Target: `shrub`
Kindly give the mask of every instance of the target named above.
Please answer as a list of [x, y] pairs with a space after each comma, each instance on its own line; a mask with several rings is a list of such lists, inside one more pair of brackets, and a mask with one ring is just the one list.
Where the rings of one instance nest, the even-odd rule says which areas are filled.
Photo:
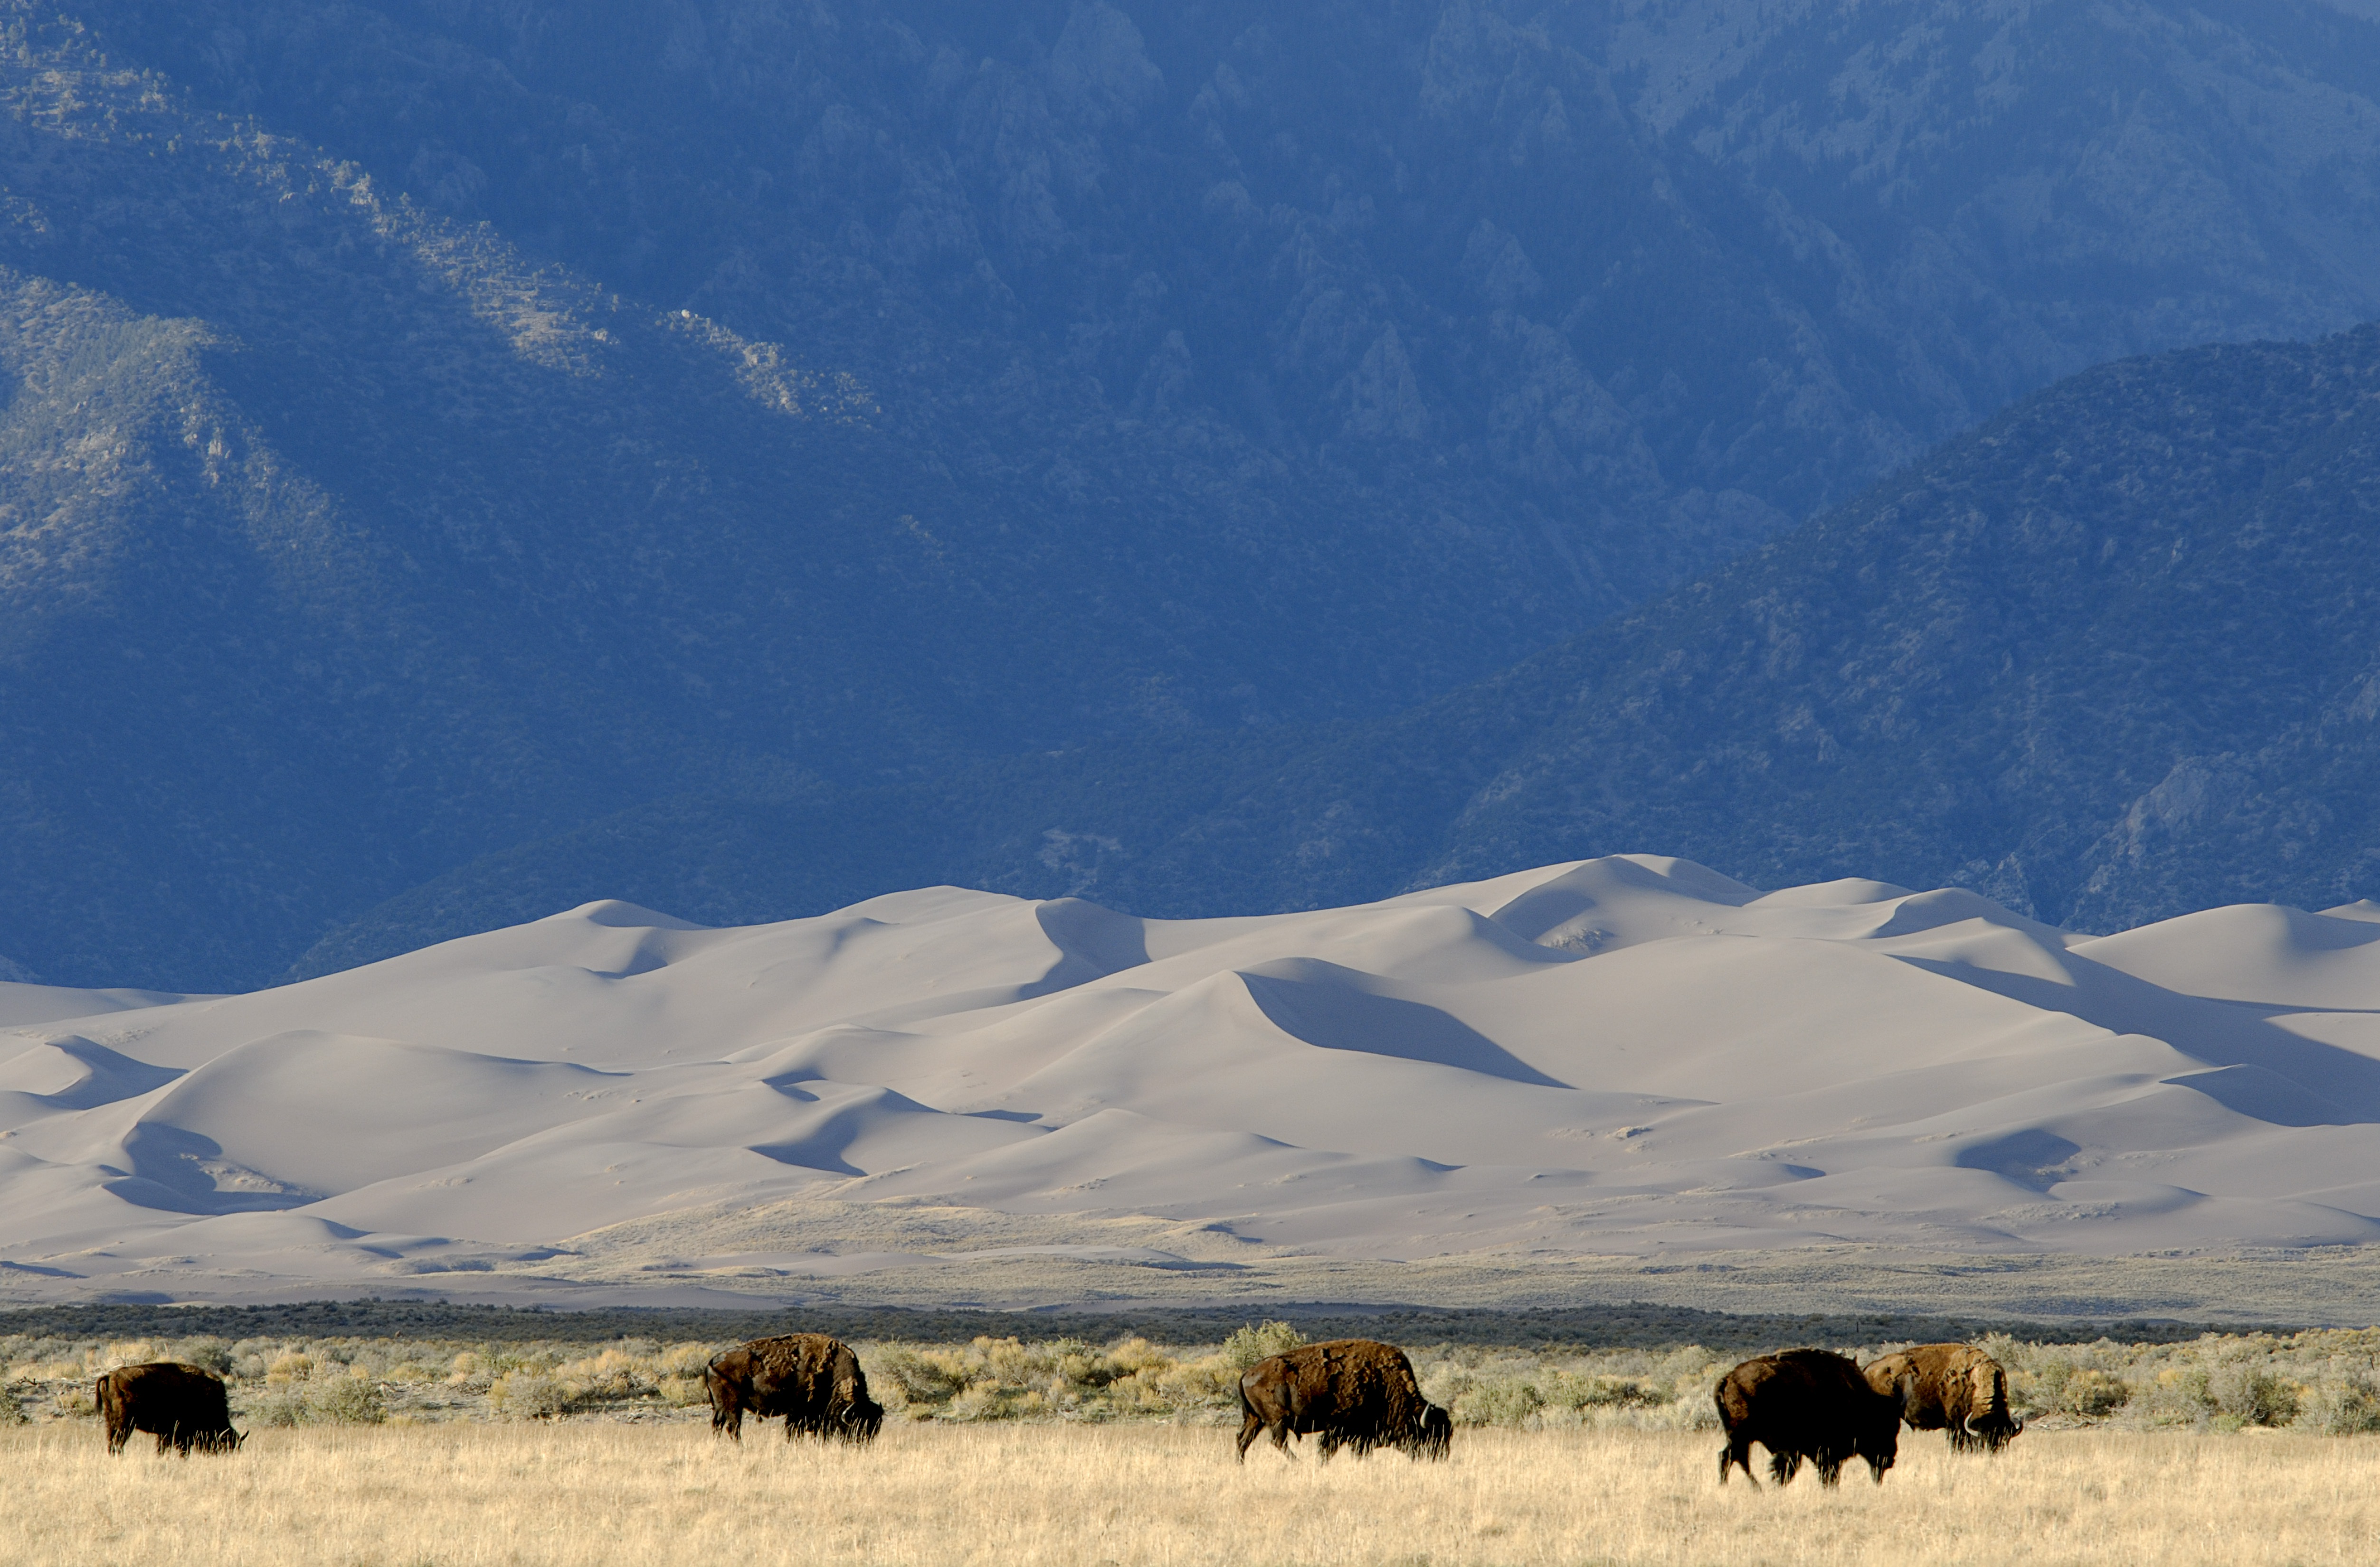
[[1286, 1321], [1268, 1320], [1259, 1324], [1242, 1326], [1226, 1339], [1221, 1353], [1223, 1360], [1234, 1375], [1245, 1372], [1261, 1360], [1308, 1342], [1306, 1335]]
[[884, 1352], [879, 1360], [885, 1389], [878, 1396], [897, 1395], [896, 1407], [941, 1405], [946, 1403], [967, 1386], [967, 1378], [956, 1356], [898, 1347]]
[[500, 1413], [514, 1419], [550, 1419], [565, 1412], [568, 1402], [564, 1385], [555, 1378], [540, 1370], [520, 1368], [505, 1371], [490, 1384], [487, 1393], [492, 1406]]
[[1475, 1382], [1452, 1397], [1450, 1413], [1458, 1425], [1519, 1427], [1546, 1406], [1547, 1400], [1533, 1383], [1515, 1378], [1501, 1378]]
[[707, 1403], [708, 1393], [699, 1374], [690, 1376], [673, 1372], [663, 1376], [656, 1384], [656, 1391], [664, 1403], [673, 1408], [684, 1408]]
[[2322, 1427], [2334, 1434], [2350, 1435], [2380, 1432], [2380, 1390], [2367, 1378], [2360, 1374], [2350, 1376], [2334, 1393]]
[[653, 1391], [652, 1383], [643, 1377], [632, 1357], [615, 1347], [592, 1357], [563, 1365], [555, 1374], [565, 1387], [566, 1400], [572, 1408], [638, 1400]]
[[2265, 1367], [2236, 1364], [2221, 1367], [2209, 1377], [2209, 1389], [2216, 1409], [2245, 1426], [2277, 1427], [2293, 1421], [2301, 1410], [2302, 1399], [2296, 1385]]
[[2086, 1367], [2070, 1372], [2058, 1391], [2055, 1407], [2084, 1418], [2096, 1420], [2107, 1418], [2131, 1401], [2131, 1390], [2126, 1382], [2096, 1368]]
[[352, 1376], [327, 1380], [313, 1387], [305, 1400], [306, 1415], [312, 1423], [345, 1425], [378, 1425], [388, 1417], [380, 1387], [367, 1379]]
[[1228, 1356], [1219, 1352], [1194, 1361], [1178, 1362], [1166, 1369], [1136, 1373], [1136, 1377], [1153, 1381], [1157, 1395], [1172, 1406], [1236, 1406], [1238, 1380], [1245, 1368], [1234, 1367]]
[[248, 1417], [251, 1424], [270, 1428], [295, 1427], [308, 1423], [310, 1413], [304, 1394], [285, 1383], [251, 1401]]
[[1585, 1379], [1574, 1402], [1583, 1406], [1592, 1405], [1646, 1408], [1658, 1407], [1675, 1402], [1675, 1391], [1630, 1378], [1605, 1375]]
[[683, 1342], [673, 1346], [658, 1354], [657, 1379], [666, 1378], [690, 1378], [699, 1384], [703, 1373], [714, 1353], [713, 1345], [706, 1342]]

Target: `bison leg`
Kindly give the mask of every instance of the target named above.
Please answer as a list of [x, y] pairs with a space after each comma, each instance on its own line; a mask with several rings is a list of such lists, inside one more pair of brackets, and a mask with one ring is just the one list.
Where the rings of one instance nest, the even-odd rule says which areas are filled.
[[1797, 1452], [1771, 1449], [1770, 1468], [1773, 1481], [1779, 1486], [1789, 1484], [1796, 1476], [1803, 1461], [1803, 1455]]
[[722, 1433], [740, 1443], [743, 1409], [741, 1393], [735, 1382], [710, 1367], [706, 1367], [703, 1378], [706, 1394], [712, 1410], [711, 1427], [715, 1435]]
[[1842, 1459], [1830, 1453], [1813, 1460], [1823, 1487], [1832, 1488], [1840, 1484], [1842, 1464]]
[[112, 1455], [120, 1454], [134, 1429], [132, 1421], [121, 1403], [113, 1394], [109, 1377], [103, 1376], [96, 1379], [94, 1399], [103, 1416], [107, 1452]]
[[1236, 1443], [1237, 1461], [1244, 1464], [1246, 1452], [1256, 1439], [1265, 1428], [1264, 1423], [1252, 1408], [1246, 1407], [1244, 1403], [1244, 1417], [1243, 1427]]
[[1719, 1456], [1719, 1478], [1722, 1486], [1729, 1482], [1731, 1467], [1741, 1467], [1745, 1475], [1747, 1483], [1756, 1490], [1759, 1487], [1749, 1461], [1751, 1445], [1750, 1438], [1740, 1438], [1730, 1432], [1727, 1445], [1722, 1448]]

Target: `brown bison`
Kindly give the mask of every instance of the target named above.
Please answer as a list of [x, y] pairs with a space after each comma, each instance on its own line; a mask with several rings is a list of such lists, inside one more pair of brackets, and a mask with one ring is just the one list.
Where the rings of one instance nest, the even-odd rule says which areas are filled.
[[1342, 1445], [1362, 1457], [1377, 1445], [1393, 1446], [1414, 1458], [1445, 1459], [1451, 1448], [1451, 1422], [1447, 1411], [1424, 1400], [1406, 1354], [1393, 1346], [1367, 1340], [1342, 1340], [1306, 1345], [1261, 1360], [1241, 1376], [1238, 1389], [1245, 1422], [1236, 1445], [1240, 1462], [1259, 1432], [1269, 1432], [1276, 1449], [1287, 1453], [1291, 1435], [1318, 1434], [1320, 1457], [1327, 1462]]
[[1741, 1466], [1753, 1484], [1749, 1448], [1756, 1441], [1769, 1449], [1771, 1475], [1780, 1486], [1792, 1480], [1804, 1458], [1813, 1464], [1826, 1487], [1838, 1485], [1842, 1466], [1853, 1457], [1865, 1459], [1877, 1484], [1895, 1462], [1899, 1429], [1916, 1381], [1912, 1374], [1889, 1393], [1874, 1391], [1855, 1362], [1842, 1355], [1816, 1349], [1798, 1349], [1749, 1359], [1730, 1371], [1714, 1393], [1728, 1440], [1719, 1456], [1719, 1479], [1724, 1486], [1733, 1466]]
[[2022, 1421], [2013, 1418], [2008, 1405], [2005, 1372], [1998, 1363], [1980, 1349], [1961, 1342], [1920, 1345], [1882, 1356], [1864, 1368], [1864, 1377], [1874, 1391], [1897, 1396], [1903, 1379], [1915, 1378], [1915, 1397], [1903, 1407], [1906, 1424], [1918, 1430], [1945, 1429], [1953, 1450], [1998, 1452], [2022, 1431]]
[[136, 1431], [154, 1433], [159, 1453], [173, 1446], [185, 1459], [194, 1447], [202, 1452], [237, 1451], [245, 1435], [231, 1428], [225, 1382], [212, 1373], [188, 1364], [160, 1362], [120, 1367], [97, 1379], [94, 1399], [103, 1420], [108, 1452], [119, 1454]]
[[788, 1440], [801, 1433], [864, 1444], [880, 1433], [884, 1410], [869, 1397], [865, 1375], [853, 1350], [830, 1335], [805, 1333], [756, 1340], [715, 1355], [705, 1368], [704, 1380], [712, 1411], [712, 1427], [740, 1441], [742, 1421], [747, 1411], [760, 1419], [783, 1415]]

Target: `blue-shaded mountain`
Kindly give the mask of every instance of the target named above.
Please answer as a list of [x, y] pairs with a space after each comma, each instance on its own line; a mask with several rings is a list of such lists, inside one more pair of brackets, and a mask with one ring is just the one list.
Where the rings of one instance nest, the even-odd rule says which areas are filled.
[[1400, 717], [1293, 742], [1281, 735], [1015, 762], [931, 787], [767, 805], [685, 802], [455, 872], [323, 944], [308, 966], [336, 966], [610, 891], [707, 918], [832, 906], [870, 887], [947, 880], [1177, 915], [1317, 906], [1613, 851], [1680, 854], [1762, 886], [1866, 875], [1913, 886], [1968, 885], [2029, 915], [2106, 931], [2219, 904], [2272, 900], [2321, 908], [2380, 892], [2380, 326], [2307, 344], [2212, 347], [2121, 362], [2060, 382], [1782, 540], [1502, 675]]
[[[1361, 725], [1486, 676], [1776, 535], [2022, 394], [2107, 357], [2206, 340], [2310, 335], [2380, 314], [2380, 28], [2324, 5], [1735, 4], [1204, 3], [552, 0], [5, 0], [0, 72], [0, 959], [55, 980], [223, 988], [255, 983], [390, 895], [513, 849], [685, 810], [780, 810], [903, 780], [933, 822], [1006, 808], [934, 794], [966, 769], [1025, 778], [1037, 754], [1134, 755], [1212, 806], [1248, 796], [1232, 759], [1302, 752], [1307, 725]], [[1157, 820], [1015, 824], [986, 872], [1056, 877], [1126, 844], [1152, 899], [1301, 898], [1340, 873], [1318, 848], [1293, 876], [1213, 822], [1173, 871], [1148, 844]], [[795, 832], [720, 867], [791, 901], [815, 858]], [[942, 867], [952, 842], [919, 826], [898, 852]], [[1236, 728], [1221, 761], [1187, 761], [1202, 732]], [[1107, 810], [1103, 761], [1077, 792]]]

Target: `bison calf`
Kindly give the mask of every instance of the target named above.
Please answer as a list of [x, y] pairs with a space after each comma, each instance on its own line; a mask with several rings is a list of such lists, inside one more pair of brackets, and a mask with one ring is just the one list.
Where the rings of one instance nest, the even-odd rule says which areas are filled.
[[712, 1357], [703, 1377], [712, 1411], [712, 1428], [739, 1440], [746, 1412], [759, 1418], [783, 1415], [788, 1440], [799, 1433], [864, 1444], [880, 1433], [884, 1410], [869, 1397], [865, 1375], [854, 1352], [840, 1341], [823, 1334], [795, 1334], [753, 1341]]
[[1371, 1341], [1349, 1340], [1305, 1345], [1260, 1361], [1241, 1377], [1238, 1388], [1245, 1423], [1236, 1446], [1240, 1462], [1259, 1432], [1269, 1432], [1277, 1450], [1287, 1453], [1290, 1435], [1318, 1434], [1320, 1456], [1326, 1462], [1343, 1445], [1362, 1457], [1377, 1445], [1396, 1447], [1415, 1458], [1445, 1459], [1451, 1449], [1451, 1425], [1449, 1412], [1424, 1400], [1406, 1355], [1393, 1346]]
[[1914, 1378], [1914, 1397], [1905, 1405], [1903, 1417], [1911, 1427], [1922, 1430], [1945, 1429], [1953, 1450], [1999, 1452], [2023, 1429], [2023, 1421], [2013, 1418], [2008, 1405], [2005, 1372], [1997, 1361], [1981, 1350], [1962, 1342], [1922, 1345], [1883, 1356], [1864, 1367], [1864, 1377], [1874, 1391], [1897, 1396], [1904, 1380]]
[[1733, 1368], [1718, 1384], [1714, 1395], [1728, 1440], [1719, 1456], [1719, 1479], [1724, 1486], [1733, 1467], [1741, 1466], [1751, 1483], [1750, 1447], [1756, 1441], [1769, 1449], [1771, 1475], [1780, 1486], [1791, 1480], [1805, 1459], [1814, 1464], [1826, 1487], [1838, 1484], [1842, 1466], [1854, 1456], [1866, 1460], [1878, 1485], [1896, 1460], [1899, 1429], [1909, 1400], [1914, 1397], [1914, 1377], [1906, 1378], [1888, 1394], [1875, 1391], [1853, 1360], [1828, 1351], [1799, 1349], [1749, 1359]]
[[151, 1363], [115, 1369], [98, 1379], [94, 1397], [104, 1425], [108, 1452], [119, 1454], [135, 1431], [154, 1433], [159, 1453], [173, 1446], [185, 1459], [193, 1448], [205, 1452], [237, 1451], [245, 1436], [230, 1427], [225, 1385], [218, 1377], [197, 1367], [179, 1363]]

